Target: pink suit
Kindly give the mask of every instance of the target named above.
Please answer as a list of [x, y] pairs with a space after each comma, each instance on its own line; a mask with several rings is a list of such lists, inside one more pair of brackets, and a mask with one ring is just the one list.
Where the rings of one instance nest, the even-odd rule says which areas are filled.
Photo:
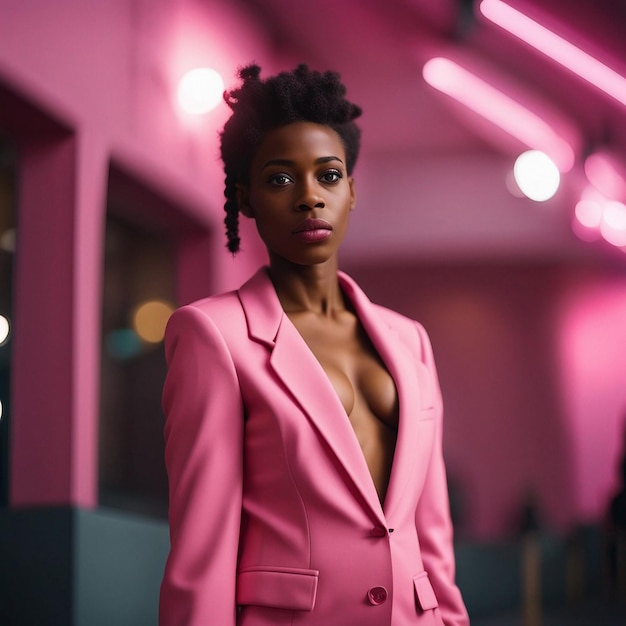
[[282, 309], [266, 270], [261, 268], [240, 290], [199, 301], [173, 313], [166, 332], [167, 377], [164, 389], [166, 460], [170, 484], [170, 551], [161, 588], [159, 625], [166, 626], [466, 626], [469, 622], [461, 596], [454, 582], [454, 557], [442, 449], [442, 405], [429, 342], [420, 324], [372, 303], [350, 278], [340, 273], [340, 284], [397, 386], [400, 410], [397, 443], [387, 495], [382, 507], [350, 421], [324, 371]]

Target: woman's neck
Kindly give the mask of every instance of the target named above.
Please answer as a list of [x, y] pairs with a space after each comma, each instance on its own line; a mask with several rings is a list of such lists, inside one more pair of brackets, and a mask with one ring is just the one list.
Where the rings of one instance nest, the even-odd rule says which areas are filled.
[[270, 262], [269, 274], [283, 308], [287, 314], [298, 313], [307, 311], [321, 315], [331, 317], [346, 308], [343, 295], [339, 285], [337, 264], [335, 260], [325, 263], [308, 266], [302, 266], [274, 261]]

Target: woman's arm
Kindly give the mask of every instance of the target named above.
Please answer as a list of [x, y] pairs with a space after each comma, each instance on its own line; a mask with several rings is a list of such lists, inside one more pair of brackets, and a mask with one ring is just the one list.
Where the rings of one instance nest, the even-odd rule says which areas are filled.
[[165, 350], [168, 369], [163, 392], [163, 406], [166, 417], [165, 432], [165, 459], [169, 483], [169, 518], [171, 547], [161, 587], [159, 614], [159, 626], [203, 626], [209, 624], [232, 626], [236, 623], [235, 586], [242, 494], [243, 407], [236, 371], [227, 347], [220, 333], [208, 316], [193, 305], [176, 310], [168, 323], [165, 340]]

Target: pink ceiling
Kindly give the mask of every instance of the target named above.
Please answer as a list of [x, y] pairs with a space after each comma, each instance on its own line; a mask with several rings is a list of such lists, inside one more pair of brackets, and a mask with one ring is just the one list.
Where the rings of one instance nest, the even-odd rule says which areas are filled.
[[[483, 64], [485, 68], [519, 83], [531, 93], [548, 100], [580, 129], [586, 141], [592, 144], [607, 140], [626, 153], [626, 108], [612, 101], [514, 38], [480, 18], [471, 1], [433, 0], [318, 0], [312, 2], [285, 0], [247, 0], [242, 3], [254, 10], [256, 17], [272, 35], [281, 54], [296, 60], [305, 59], [314, 67], [338, 69], [349, 86], [350, 95], [365, 107], [363, 122], [370, 145], [383, 149], [406, 147], [416, 150], [438, 151], [475, 149], [481, 138], [421, 79], [421, 66], [431, 54], [452, 49]], [[543, 20], [626, 74], [626, 4], [619, 0], [569, 0], [511, 0], [510, 4]]]

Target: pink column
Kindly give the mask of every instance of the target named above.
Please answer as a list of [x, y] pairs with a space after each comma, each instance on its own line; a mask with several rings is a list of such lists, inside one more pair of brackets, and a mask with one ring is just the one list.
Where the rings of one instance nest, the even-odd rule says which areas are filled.
[[74, 136], [58, 137], [54, 136], [27, 143], [20, 152], [19, 206], [14, 311], [14, 333], [12, 376], [12, 402], [10, 482], [10, 501], [12, 506], [66, 504], [70, 503], [72, 427], [72, 377], [74, 362], [72, 351], [74, 231], [76, 142]]
[[15, 333], [12, 374], [12, 402], [10, 488], [10, 502], [13, 507], [52, 505], [93, 506], [97, 505], [97, 452], [101, 269], [105, 201], [106, 163], [94, 142], [72, 135], [40, 138], [25, 142], [20, 153], [20, 177], [14, 323]]

